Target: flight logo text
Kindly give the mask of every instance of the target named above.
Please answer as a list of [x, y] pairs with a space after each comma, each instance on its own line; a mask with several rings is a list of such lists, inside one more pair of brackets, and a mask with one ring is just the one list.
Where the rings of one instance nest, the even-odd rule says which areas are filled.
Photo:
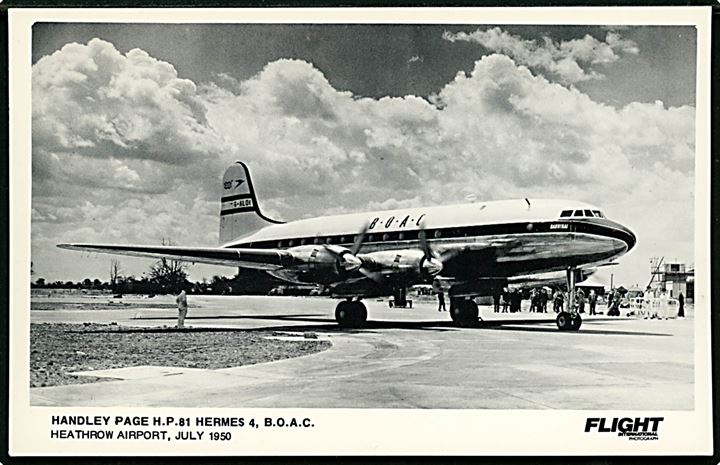
[[620, 437], [625, 437], [629, 440], [639, 441], [658, 440], [658, 432], [660, 423], [664, 420], [664, 417], [625, 417], [621, 418], [617, 417], [611, 418], [589, 417], [586, 419], [585, 430], [586, 433], [596, 432], [601, 433], [615, 433]]

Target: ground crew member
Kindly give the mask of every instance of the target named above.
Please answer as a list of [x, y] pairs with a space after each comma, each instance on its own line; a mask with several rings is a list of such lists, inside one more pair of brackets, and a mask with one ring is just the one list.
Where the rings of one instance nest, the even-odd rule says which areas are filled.
[[561, 290], [557, 289], [555, 292], [553, 299], [554, 309], [555, 313], [559, 313], [559, 312], [563, 311], [564, 297], [563, 292], [562, 294]]
[[584, 313], [585, 301], [585, 295], [582, 289], [578, 289], [577, 293], [576, 294], [576, 299], [579, 310], [579, 313]]
[[685, 298], [681, 291], [678, 296], [679, 309], [678, 316], [679, 318], [683, 318], [685, 317], [684, 310]]
[[590, 292], [588, 299], [589, 303], [589, 315], [594, 315], [596, 314], [595, 310], [596, 308], [597, 298], [597, 294], [596, 294], [594, 289], [593, 288]]
[[501, 294], [496, 291], [494, 291], [493, 296], [493, 300], [494, 312], [497, 313], [500, 311], [500, 295]]
[[438, 292], [438, 311], [447, 311], [446, 309], [444, 296], [444, 292], [440, 289]]
[[540, 310], [544, 313], [548, 312], [547, 311], [547, 304], [549, 297], [547, 292], [545, 288], [541, 288], [540, 293], [540, 304], [541, 308]]
[[513, 289], [510, 296], [511, 303], [510, 304], [510, 312], [512, 313], [521, 312], [521, 306], [522, 296], [519, 290]]
[[177, 328], [184, 328], [184, 321], [187, 315], [188, 307], [187, 298], [185, 290], [181, 290], [177, 296], [176, 301], [178, 309], [178, 319]]

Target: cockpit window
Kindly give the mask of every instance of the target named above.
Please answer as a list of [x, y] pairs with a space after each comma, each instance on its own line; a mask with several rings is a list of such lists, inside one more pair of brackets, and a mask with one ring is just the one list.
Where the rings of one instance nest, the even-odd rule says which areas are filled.
[[599, 210], [592, 210], [586, 209], [588, 210], [563, 210], [560, 215], [560, 217], [588, 217], [590, 218], [594, 217], [601, 218], [605, 218], [604, 214]]

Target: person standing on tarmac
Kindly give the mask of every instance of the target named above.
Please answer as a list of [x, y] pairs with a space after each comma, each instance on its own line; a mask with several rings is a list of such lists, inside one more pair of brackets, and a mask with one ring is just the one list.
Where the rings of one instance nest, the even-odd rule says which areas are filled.
[[685, 298], [681, 291], [678, 296], [679, 309], [678, 314], [678, 318], [684, 318], [685, 314], [684, 310]]
[[554, 312], [557, 313], [563, 311], [564, 297], [564, 296], [563, 292], [559, 289], [558, 288], [555, 292], [553, 299], [554, 308]]
[[500, 311], [500, 293], [494, 290], [493, 295], [493, 300], [494, 312], [497, 313]]
[[543, 314], [547, 312], [547, 305], [549, 297], [546, 289], [541, 287], [540, 292], [540, 310]]
[[580, 313], [584, 313], [585, 301], [585, 295], [583, 290], [582, 289], [578, 289], [576, 295], [576, 299], [578, 307], [578, 312]]
[[597, 295], [594, 289], [591, 289], [588, 297], [589, 307], [589, 315], [594, 315], [597, 313], [595, 312], [597, 300]]
[[521, 312], [521, 307], [522, 295], [518, 289], [513, 289], [511, 293], [511, 299], [510, 312], [512, 313]]
[[444, 296], [444, 292], [441, 290], [439, 290], [437, 296], [438, 294], [438, 311], [447, 311], [446, 309]]
[[184, 321], [186, 317], [188, 309], [187, 297], [185, 290], [181, 290], [176, 297], [176, 301], [178, 309], [178, 319], [177, 328], [184, 328]]

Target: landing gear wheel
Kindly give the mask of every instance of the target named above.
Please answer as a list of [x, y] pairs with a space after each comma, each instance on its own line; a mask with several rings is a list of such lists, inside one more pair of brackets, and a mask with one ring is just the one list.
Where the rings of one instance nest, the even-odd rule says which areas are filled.
[[571, 316], [568, 312], [562, 311], [557, 315], [556, 322], [559, 330], [563, 331], [571, 329]]
[[455, 324], [461, 327], [475, 326], [478, 322], [479, 312], [477, 304], [473, 300], [455, 299], [451, 299], [450, 316]]
[[582, 323], [582, 319], [580, 315], [578, 314], [574, 314], [576, 315], [570, 315], [570, 325], [568, 329], [572, 331], [578, 331]]
[[364, 304], [359, 301], [343, 301], [337, 304], [335, 312], [335, 317], [340, 327], [349, 328], [354, 328], [361, 327], [367, 321], [367, 310]]

